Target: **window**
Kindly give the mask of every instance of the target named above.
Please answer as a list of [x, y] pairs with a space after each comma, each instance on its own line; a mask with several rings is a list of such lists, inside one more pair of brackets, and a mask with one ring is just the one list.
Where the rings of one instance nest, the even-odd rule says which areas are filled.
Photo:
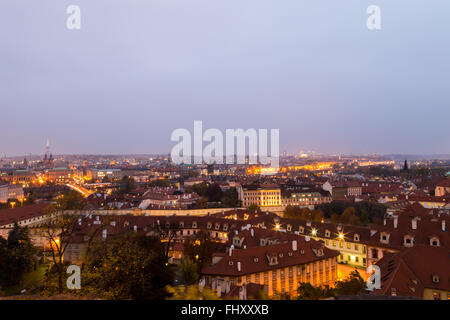
[[440, 294], [439, 292], [433, 292], [433, 299], [436, 300], [440, 300], [441, 299]]

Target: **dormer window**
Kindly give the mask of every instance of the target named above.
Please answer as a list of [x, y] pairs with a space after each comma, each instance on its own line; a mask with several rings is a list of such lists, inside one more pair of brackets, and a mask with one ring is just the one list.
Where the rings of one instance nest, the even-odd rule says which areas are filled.
[[359, 241], [360, 239], [360, 238], [359, 234], [354, 234], [354, 241]]
[[192, 228], [197, 228], [197, 222], [194, 221], [192, 224]]
[[170, 228], [170, 223], [168, 222], [166, 222], [165, 226], [166, 228]]
[[404, 238], [404, 246], [407, 247], [412, 247], [414, 244], [414, 237], [410, 235], [405, 235]]
[[326, 237], [330, 237], [331, 233], [329, 230], [325, 230], [325, 235]]
[[432, 246], [436, 246], [437, 248], [440, 244], [439, 239], [436, 237], [431, 237], [430, 240], [430, 245]]
[[385, 243], [385, 244], [389, 243], [389, 240], [390, 234], [385, 232], [382, 232], [380, 235], [380, 241], [381, 243]]
[[207, 229], [211, 229], [212, 225], [213, 224], [209, 223], [207, 225]]
[[215, 224], [215, 229], [218, 230], [220, 229], [220, 224], [218, 223]]
[[300, 225], [299, 230], [300, 233], [304, 233], [304, 228], [305, 227], [301, 226]]
[[438, 275], [432, 275], [432, 279], [433, 283], [439, 283], [440, 281], [440, 279]]
[[184, 222], [180, 222], [179, 225], [180, 228], [184, 228]]
[[229, 263], [230, 267], [231, 266], [234, 264], [233, 261], [230, 260]]
[[259, 261], [257, 257], [256, 257], [253, 259], [256, 264], [258, 261]]
[[226, 224], [224, 224], [223, 229], [225, 231], [229, 230], [228, 229], [228, 225]]
[[292, 256], [294, 254], [292, 252], [288, 252], [288, 256]]
[[281, 258], [284, 256], [283, 253], [280, 253], [279, 256]]

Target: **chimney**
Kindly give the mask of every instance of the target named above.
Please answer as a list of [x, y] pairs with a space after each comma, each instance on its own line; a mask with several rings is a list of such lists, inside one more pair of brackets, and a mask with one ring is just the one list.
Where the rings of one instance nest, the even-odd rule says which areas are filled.
[[250, 232], [252, 237], [254, 237], [254, 229], [251, 229]]
[[412, 222], [411, 228], [414, 230], [418, 229], [417, 228], [417, 219], [415, 218], [413, 218], [411, 222]]
[[447, 221], [443, 220], [442, 219], [441, 226], [442, 231], [444, 231], [445, 233], [446, 229], [446, 222]]
[[134, 232], [137, 232], [137, 225], [134, 225], [133, 228]]
[[232, 254], [232, 250], [233, 252], [234, 247], [235, 246], [231, 245], [229, 251], [229, 255], [231, 258]]
[[81, 225], [82, 221], [82, 220], [80, 217], [78, 220], [78, 225]]
[[115, 221], [111, 221], [111, 226], [115, 226], [114, 227], [116, 226], [116, 222]]
[[305, 236], [305, 241], [308, 242], [310, 241], [310, 237], [309, 236]]
[[394, 221], [393, 219], [394, 227], [396, 230], [398, 226], [398, 216], [394, 216]]
[[298, 241], [294, 240], [292, 242], [292, 249], [293, 251], [297, 251], [297, 242]]
[[107, 238], [107, 229], [104, 229], [102, 232], [102, 238], [105, 239]]
[[383, 225], [386, 225], [386, 218], [384, 218], [383, 221]]
[[237, 269], [239, 273], [241, 270], [241, 262], [238, 261], [237, 264]]

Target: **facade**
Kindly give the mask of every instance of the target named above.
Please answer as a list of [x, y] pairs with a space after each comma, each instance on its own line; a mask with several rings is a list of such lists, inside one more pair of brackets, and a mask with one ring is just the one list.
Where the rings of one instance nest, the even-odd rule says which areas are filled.
[[276, 185], [244, 185], [237, 188], [238, 190], [239, 198], [242, 202], [243, 207], [249, 207], [252, 205], [256, 205], [260, 207], [270, 207], [281, 206], [281, 189]]
[[64, 183], [68, 182], [72, 180], [73, 174], [71, 170], [65, 167], [61, 167], [57, 168], [54, 168], [46, 170], [46, 176], [47, 180], [57, 183]]
[[0, 173], [0, 180], [6, 181], [7, 183], [12, 184], [28, 185], [32, 183], [35, 178], [35, 173], [28, 169], [24, 169], [22, 170], [17, 170]]
[[448, 195], [450, 195], [450, 179], [446, 179], [448, 180], [443, 180], [443, 181], [436, 185], [435, 192], [435, 196], [440, 197]]
[[312, 190], [296, 191], [286, 191], [282, 192], [281, 201], [281, 205], [285, 207], [289, 205], [292, 206], [308, 207], [312, 208], [316, 205], [332, 202], [332, 198], [329, 192], [322, 190], [316, 190]]
[[22, 186], [17, 184], [18, 185], [0, 185], [0, 203], [6, 203], [8, 199], [16, 199], [20, 201], [24, 200], [24, 195]]
[[300, 283], [310, 283], [315, 286], [333, 284], [337, 277], [337, 260], [338, 252], [325, 248], [321, 242], [309, 239], [299, 239], [286, 243], [264, 246], [259, 246], [243, 249], [234, 249], [232, 246], [227, 254], [216, 256], [211, 265], [204, 268], [201, 272], [203, 283], [224, 295], [228, 294], [235, 286], [247, 286], [251, 284], [263, 285], [268, 297], [281, 292], [295, 296]]
[[119, 169], [89, 169], [91, 170], [87, 170], [87, 178], [94, 181], [101, 180], [105, 178], [107, 178], [111, 180], [118, 180], [122, 179], [123, 175], [121, 170]]
[[362, 185], [358, 182], [349, 181], [343, 182], [328, 181], [322, 185], [323, 190], [327, 191], [331, 194], [333, 199], [343, 199], [351, 197], [357, 197], [362, 195]]

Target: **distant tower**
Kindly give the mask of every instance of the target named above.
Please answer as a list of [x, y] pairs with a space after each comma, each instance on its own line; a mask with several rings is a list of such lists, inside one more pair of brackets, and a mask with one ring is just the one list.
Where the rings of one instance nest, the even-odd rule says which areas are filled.
[[47, 140], [45, 150], [45, 154], [44, 159], [48, 159], [49, 158], [50, 150], [50, 142], [48, 137]]
[[404, 163], [403, 171], [408, 171], [409, 169], [408, 168], [408, 164], [406, 159]]

